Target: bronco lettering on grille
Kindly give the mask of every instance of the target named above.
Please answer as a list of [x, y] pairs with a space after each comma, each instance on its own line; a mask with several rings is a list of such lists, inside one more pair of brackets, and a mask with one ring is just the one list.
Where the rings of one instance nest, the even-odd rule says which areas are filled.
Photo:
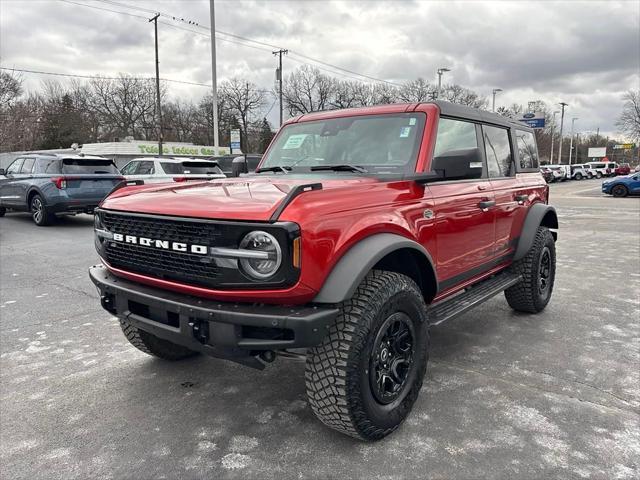
[[113, 236], [114, 241], [150, 247], [167, 250], [204, 255], [208, 255], [208, 247], [205, 245], [190, 244], [179, 242], [173, 242], [129, 235], [114, 233]]

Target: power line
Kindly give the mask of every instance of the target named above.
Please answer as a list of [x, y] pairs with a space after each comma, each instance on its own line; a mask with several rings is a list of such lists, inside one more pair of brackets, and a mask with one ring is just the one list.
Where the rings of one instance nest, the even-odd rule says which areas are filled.
[[[387, 84], [394, 86], [401, 86], [399, 84], [348, 69], [320, 60], [314, 58], [299, 52], [289, 50], [290, 53], [303, 59], [360, 77], [370, 80]], [[278, 50], [284, 49], [280, 46], [256, 40], [246, 37], [216, 29], [216, 32], [240, 40], [242, 40]], [[95, 0], [108, 4], [149, 13], [156, 13], [156, 11], [137, 6], [125, 4], [110, 0]], [[194, 21], [186, 20], [182, 17], [163, 12], [158, 12], [163, 16], [204, 29], [210, 30], [210, 27], [202, 25]], [[198, 34], [199, 32], [188, 30]], [[241, 45], [249, 46], [242, 43]], [[304, 63], [309, 64], [306, 62], [299, 62]], [[343, 75], [348, 77], [350, 75]], [[331, 73], [337, 73], [332, 71]], [[355, 78], [352, 76], [349, 78]]]
[[[51, 72], [36, 70], [4, 67], [0, 67], [0, 70], [4, 70], [16, 72], [55, 76], [75, 78], [90, 79], [115, 80], [119, 80], [123, 77], [118, 77], [99, 75], [90, 75], [72, 74], [57, 72]], [[161, 81], [211, 88], [212, 84], [206, 84], [202, 83], [179, 80], [163, 78], [160, 78]], [[151, 81], [156, 79], [153, 77], [140, 77], [129, 75], [130, 78], [138, 80]], [[271, 94], [272, 92], [267, 89], [255, 89], [258, 91]]]

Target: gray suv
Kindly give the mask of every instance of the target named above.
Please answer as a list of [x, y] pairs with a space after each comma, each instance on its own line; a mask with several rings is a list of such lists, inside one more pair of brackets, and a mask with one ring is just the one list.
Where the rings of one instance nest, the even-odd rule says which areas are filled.
[[111, 160], [95, 156], [43, 154], [24, 154], [11, 163], [7, 169], [0, 169], [0, 218], [9, 210], [30, 212], [35, 223], [40, 226], [48, 225], [54, 222], [57, 215], [64, 215], [82, 213], [92, 213], [94, 209], [109, 192], [124, 179]]

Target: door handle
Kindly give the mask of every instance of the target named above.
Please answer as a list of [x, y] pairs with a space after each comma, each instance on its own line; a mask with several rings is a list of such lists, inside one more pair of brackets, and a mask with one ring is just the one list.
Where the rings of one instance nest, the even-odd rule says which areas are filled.
[[481, 201], [478, 205], [483, 212], [487, 212], [490, 207], [495, 206], [496, 202], [495, 200], [486, 200], [485, 201]]
[[477, 185], [477, 189], [480, 191], [483, 191], [487, 189], [487, 186], [485, 185]]
[[522, 195], [517, 195], [514, 197], [516, 201], [517, 201], [519, 205], [523, 205], [525, 201], [529, 198], [528, 195], [524, 194]]

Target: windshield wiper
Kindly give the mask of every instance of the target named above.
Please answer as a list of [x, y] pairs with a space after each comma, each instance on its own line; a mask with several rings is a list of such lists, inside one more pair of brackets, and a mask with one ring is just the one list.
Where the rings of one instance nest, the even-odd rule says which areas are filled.
[[271, 167], [267, 167], [261, 168], [256, 170], [256, 173], [271, 172], [281, 172], [286, 174], [287, 173], [292, 170], [292, 168], [288, 166], [275, 166]]
[[325, 170], [334, 171], [347, 171], [363, 173], [367, 173], [367, 170], [362, 167], [354, 165], [346, 164], [341, 164], [339, 165], [325, 165], [313, 166], [309, 169], [312, 171], [321, 171]]

